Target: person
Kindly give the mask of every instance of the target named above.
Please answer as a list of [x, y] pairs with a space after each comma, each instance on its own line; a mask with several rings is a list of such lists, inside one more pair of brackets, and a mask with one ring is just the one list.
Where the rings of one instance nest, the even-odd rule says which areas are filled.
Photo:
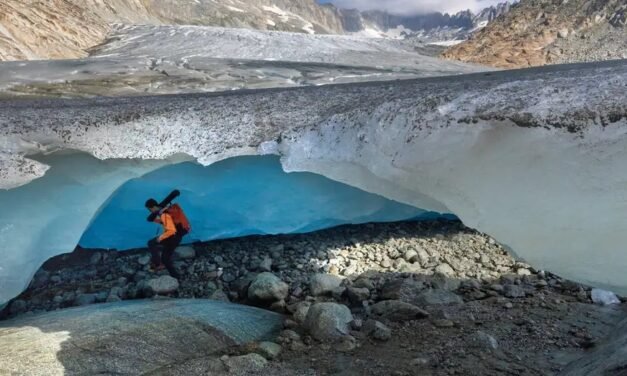
[[156, 200], [151, 198], [146, 201], [145, 206], [150, 212], [158, 214], [155, 218], [154, 222], [161, 224], [163, 228], [162, 234], [148, 242], [148, 247], [152, 255], [150, 271], [157, 272], [166, 268], [172, 277], [179, 279], [180, 277], [173, 264], [172, 258], [175, 250], [181, 242], [184, 235], [188, 233], [190, 229], [189, 223], [182, 210], [177, 204], [172, 205], [166, 208], [162, 208]]

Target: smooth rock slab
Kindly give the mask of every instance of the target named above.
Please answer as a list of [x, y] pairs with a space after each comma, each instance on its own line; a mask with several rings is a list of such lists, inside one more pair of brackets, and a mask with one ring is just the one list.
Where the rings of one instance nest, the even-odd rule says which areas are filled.
[[74, 308], [0, 322], [0, 374], [39, 375], [80, 375], [113, 374], [137, 375], [150, 373], [167, 366], [173, 372], [168, 374], [185, 374], [185, 372], [176, 373], [177, 366], [197, 358], [208, 357], [230, 346], [255, 341], [273, 339], [282, 328], [282, 317], [274, 313], [251, 307], [201, 299], [155, 300], [128, 301]]

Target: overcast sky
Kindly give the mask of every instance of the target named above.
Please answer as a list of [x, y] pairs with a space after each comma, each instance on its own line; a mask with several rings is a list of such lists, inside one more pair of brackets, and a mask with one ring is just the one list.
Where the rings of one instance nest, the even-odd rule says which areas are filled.
[[434, 12], [435, 11], [453, 13], [463, 10], [468, 9], [475, 11], [482, 9], [491, 5], [495, 5], [505, 0], [319, 0], [323, 3], [332, 3], [341, 8], [356, 8], [362, 10], [384, 10], [394, 14], [409, 15], [414, 14]]

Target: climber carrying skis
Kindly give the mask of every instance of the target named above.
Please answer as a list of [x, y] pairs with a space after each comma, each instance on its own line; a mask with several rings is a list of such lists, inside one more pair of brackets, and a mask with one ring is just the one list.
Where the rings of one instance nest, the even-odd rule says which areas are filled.
[[160, 203], [151, 198], [146, 201], [145, 206], [151, 213], [148, 217], [148, 221], [155, 222], [161, 224], [163, 228], [163, 233], [157, 237], [148, 241], [148, 248], [152, 254], [151, 271], [156, 272], [166, 268], [171, 276], [178, 279], [180, 277], [173, 264], [172, 259], [175, 250], [181, 242], [183, 237], [191, 230], [190, 224], [181, 207], [177, 204], [171, 204], [171, 201], [181, 193], [176, 190]]

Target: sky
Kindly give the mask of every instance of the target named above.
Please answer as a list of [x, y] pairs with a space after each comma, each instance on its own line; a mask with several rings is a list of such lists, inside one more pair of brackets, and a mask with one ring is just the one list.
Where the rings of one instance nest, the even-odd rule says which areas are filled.
[[495, 5], [505, 0], [318, 0], [322, 3], [332, 3], [338, 7], [343, 8], [356, 8], [362, 10], [383, 10], [393, 14], [406, 15], [410, 15], [433, 12], [437, 11], [442, 12], [455, 13], [461, 10], [471, 9], [475, 12], [491, 5]]

